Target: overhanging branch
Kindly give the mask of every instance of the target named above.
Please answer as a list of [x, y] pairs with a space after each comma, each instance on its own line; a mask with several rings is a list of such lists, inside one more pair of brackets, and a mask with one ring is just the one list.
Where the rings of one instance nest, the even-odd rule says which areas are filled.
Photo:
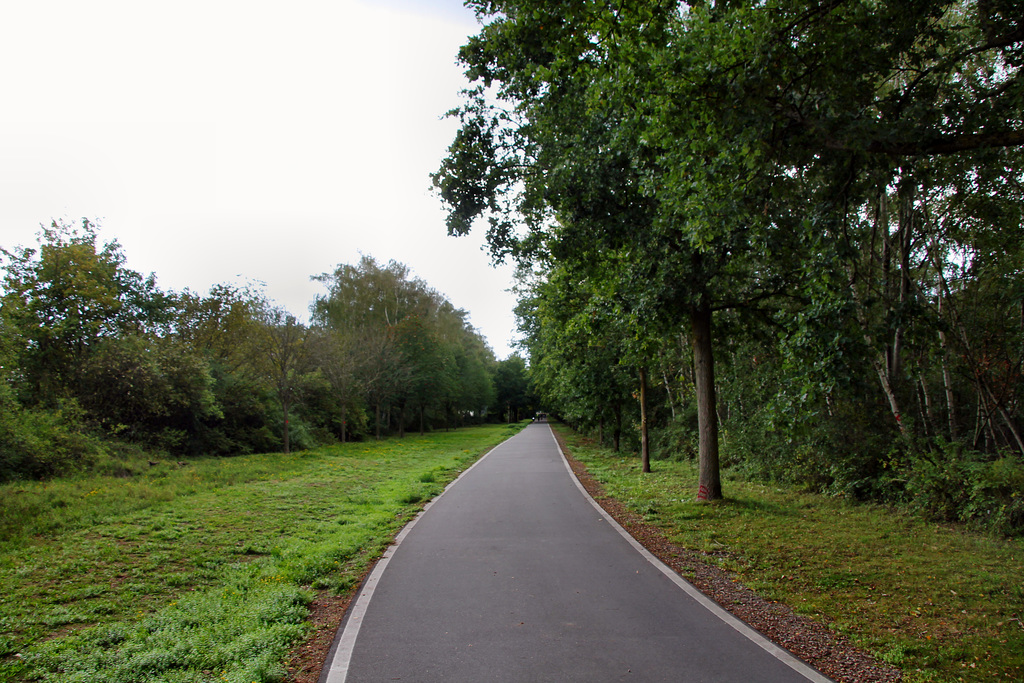
[[940, 136], [927, 139], [900, 142], [896, 141], [873, 141], [864, 146], [851, 145], [845, 140], [830, 139], [825, 141], [824, 146], [828, 149], [840, 151], [866, 151], [870, 153], [897, 156], [913, 156], [953, 154], [968, 151], [1024, 146], [1024, 131], [1011, 131]]

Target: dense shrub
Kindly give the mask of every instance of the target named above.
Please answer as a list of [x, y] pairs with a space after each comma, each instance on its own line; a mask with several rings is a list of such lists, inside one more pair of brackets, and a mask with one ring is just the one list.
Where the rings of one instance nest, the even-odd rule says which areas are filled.
[[903, 485], [903, 504], [930, 519], [938, 521], [961, 522], [1009, 535], [1024, 534], [1024, 465], [1018, 455], [1008, 452], [993, 456], [968, 450], [957, 444], [942, 443], [939, 450], [930, 452], [920, 451], [914, 453], [898, 468], [897, 481]]
[[675, 418], [671, 420], [664, 428], [656, 430], [653, 434], [652, 443], [652, 456], [657, 459], [679, 460], [696, 458], [698, 450], [697, 412], [695, 403], [691, 402], [679, 410]]
[[138, 335], [127, 335], [102, 340], [83, 365], [80, 389], [83, 404], [94, 420], [110, 433], [174, 453], [194, 452], [201, 420], [221, 417], [212, 390], [213, 381], [206, 363], [202, 358], [182, 345], [162, 340], [151, 340]]
[[68, 473], [90, 466], [101, 452], [101, 448], [97, 442], [82, 431], [79, 412], [72, 402], [57, 410], [23, 409], [14, 399], [7, 384], [0, 383], [0, 482], [18, 478], [41, 478]]
[[233, 372], [222, 364], [215, 363], [211, 366], [214, 383], [212, 388], [219, 411], [219, 416], [207, 418], [200, 425], [197, 452], [213, 455], [232, 455], [274, 451], [280, 448], [280, 438], [270, 426], [270, 412], [274, 399], [270, 391], [256, 379], [245, 373]]

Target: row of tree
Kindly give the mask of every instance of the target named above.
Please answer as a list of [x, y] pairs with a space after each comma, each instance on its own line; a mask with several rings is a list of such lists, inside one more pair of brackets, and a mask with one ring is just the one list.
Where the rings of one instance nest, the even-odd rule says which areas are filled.
[[470, 0], [484, 26], [460, 51], [472, 87], [455, 115], [462, 124], [433, 182], [449, 210], [449, 233], [462, 235], [482, 216], [494, 257], [518, 259], [523, 271], [519, 310], [534, 379], [549, 408], [614, 443], [633, 433], [647, 470], [650, 452], [694, 452], [700, 463], [699, 499], [720, 499], [722, 461], [764, 476], [854, 496], [908, 501], [941, 518], [985, 520], [1002, 528], [1024, 528], [1024, 441], [1021, 428], [1024, 357], [1024, 78], [1024, 4], [1018, 0], [769, 0], [720, 2], [661, 0]]
[[466, 314], [398, 263], [381, 264], [369, 257], [314, 278], [327, 290], [314, 301], [308, 326], [268, 300], [257, 286], [217, 285], [206, 295], [161, 291], [154, 278], [129, 269], [118, 242], [99, 244], [95, 225], [86, 220], [78, 227], [55, 222], [41, 231], [38, 247], [4, 250], [0, 319], [0, 479], [47, 476], [86, 464], [112, 442], [130, 442], [176, 454], [231, 454], [308, 447], [318, 443], [450, 427], [506, 415], [506, 405], [521, 402], [525, 365], [515, 357], [499, 363]]

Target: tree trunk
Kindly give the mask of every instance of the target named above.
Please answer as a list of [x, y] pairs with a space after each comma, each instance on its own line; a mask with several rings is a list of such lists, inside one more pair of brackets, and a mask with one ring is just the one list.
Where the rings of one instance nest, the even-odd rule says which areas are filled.
[[[951, 375], [948, 366], [948, 360], [947, 339], [945, 331], [940, 327], [938, 332], [940, 344], [940, 357], [941, 361], [944, 387], [947, 407], [950, 439], [955, 442], [959, 437], [959, 431], [957, 421], [957, 410]], [[940, 291], [938, 302], [938, 312], [941, 319], [945, 293]]]
[[343, 401], [341, 408], [341, 422], [342, 426], [341, 435], [341, 443], [346, 443], [347, 421], [347, 406]]
[[982, 437], [983, 426], [982, 419], [982, 397], [978, 394], [978, 399], [975, 414], [976, 412], [974, 435], [972, 442], [972, 447], [974, 450], [978, 450], [980, 441]]
[[645, 474], [651, 472], [650, 464], [649, 435], [647, 411], [647, 368], [641, 367], [639, 371], [640, 391], [640, 402], [641, 418], [640, 422], [641, 442], [641, 452], [642, 470]]
[[929, 388], [923, 373], [919, 377], [920, 388], [923, 400], [923, 414], [926, 436], [932, 436], [936, 433], [934, 417], [933, 404], [931, 397]]
[[[900, 309], [905, 306], [910, 296], [910, 253], [913, 241], [915, 217], [914, 204], [916, 193], [916, 186], [912, 178], [904, 178], [897, 191], [898, 198], [896, 239], [898, 252], [896, 256], [898, 263], [898, 280], [895, 284], [896, 289], [895, 298]], [[887, 368], [889, 377], [891, 382], [902, 376], [902, 360], [905, 331], [905, 326], [901, 324], [895, 328], [891, 350], [891, 358]]]
[[942, 363], [942, 369], [948, 416], [950, 440], [955, 441], [959, 439], [959, 431], [957, 421], [957, 412], [955, 395], [953, 391], [952, 381], [945, 356], [943, 354]]
[[902, 419], [902, 415], [900, 406], [885, 365], [881, 360], [876, 359], [873, 363], [880, 382], [881, 387], [890, 405], [890, 409], [901, 435], [906, 436], [906, 431]]
[[615, 401], [614, 408], [615, 422], [613, 430], [613, 449], [616, 453], [620, 451], [622, 426], [622, 405], [620, 401]]
[[669, 403], [670, 410], [673, 421], [677, 418], [676, 409], [671, 386], [666, 372], [663, 368], [662, 373], [663, 382], [666, 391], [667, 399]]
[[290, 437], [289, 410], [290, 406], [288, 401], [283, 401], [282, 406], [284, 419], [283, 442], [285, 455], [290, 453]]
[[[905, 434], [899, 402], [890, 379], [896, 355], [891, 346], [882, 343], [882, 349], [874, 353], [871, 360], [872, 365], [879, 379], [880, 385], [889, 404], [890, 409], [901, 435]], [[867, 314], [867, 308], [858, 291], [856, 277], [851, 270], [849, 283], [856, 303], [857, 318], [863, 330], [864, 339], [869, 348], [875, 348], [875, 339], [870, 330]], [[875, 232], [881, 232], [887, 235], [887, 219], [885, 215], [886, 200], [883, 192], [880, 202], [879, 218], [874, 222]], [[882, 274], [884, 291], [888, 291], [888, 249], [889, 241], [887, 236], [883, 239]]]
[[694, 374], [698, 413], [699, 451], [699, 465], [698, 500], [707, 501], [719, 500], [723, 497], [720, 476], [718, 431], [712, 338], [711, 334], [712, 312], [709, 307], [691, 309], [691, 322], [694, 352]]
[[1000, 416], [1003, 418], [1004, 423], [1014, 439], [1019, 454], [1024, 455], [1024, 440], [1012, 418], [1003, 405], [997, 398], [987, 383], [984, 383], [984, 388]]

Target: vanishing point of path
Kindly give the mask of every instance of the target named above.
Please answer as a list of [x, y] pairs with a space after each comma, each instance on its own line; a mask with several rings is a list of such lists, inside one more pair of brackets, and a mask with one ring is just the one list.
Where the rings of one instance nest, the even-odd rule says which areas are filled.
[[639, 547], [585, 493], [568, 468], [547, 424], [533, 424], [489, 453], [446, 490], [409, 526], [377, 565], [347, 615], [323, 670], [320, 683], [399, 681], [423, 683], [663, 681], [677, 683], [783, 683], [829, 680], [730, 616]]

